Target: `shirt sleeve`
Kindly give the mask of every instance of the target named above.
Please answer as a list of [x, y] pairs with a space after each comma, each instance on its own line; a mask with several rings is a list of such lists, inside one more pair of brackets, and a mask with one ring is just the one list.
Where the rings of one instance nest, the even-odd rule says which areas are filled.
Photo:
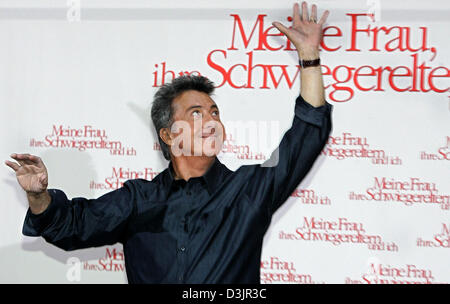
[[58, 189], [47, 189], [51, 197], [51, 202], [44, 212], [36, 215], [28, 208], [24, 222], [22, 233], [27, 236], [41, 236], [48, 242], [62, 249], [67, 251], [91, 247], [97, 247], [107, 245], [111, 245], [122, 241], [127, 227], [128, 220], [132, 214], [135, 207], [135, 193], [134, 186], [129, 179], [122, 187], [103, 195], [96, 199], [89, 199], [81, 197], [77, 197], [69, 200], [64, 192]]
[[262, 164], [241, 166], [238, 170], [243, 170], [246, 177], [245, 191], [250, 200], [265, 207], [270, 216], [286, 201], [309, 171], [325, 145], [332, 129], [331, 115], [333, 106], [326, 101], [324, 105], [316, 107], [306, 102], [300, 94], [295, 103], [295, 113], [291, 127], [285, 133], [277, 149], [272, 153], [270, 158]]

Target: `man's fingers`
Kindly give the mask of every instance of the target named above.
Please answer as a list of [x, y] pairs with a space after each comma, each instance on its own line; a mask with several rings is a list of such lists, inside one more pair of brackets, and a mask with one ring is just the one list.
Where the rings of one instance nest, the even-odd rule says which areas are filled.
[[26, 165], [25, 161], [20, 160], [16, 160], [20, 165], [21, 166], [22, 166]]
[[312, 6], [311, 13], [311, 19], [313, 20], [317, 20], [317, 7], [314, 3]]
[[309, 21], [308, 13], [308, 9], [307, 4], [304, 0], [302, 3], [302, 17], [303, 21]]
[[10, 154], [11, 158], [13, 158], [17, 160], [24, 160], [29, 159], [32, 155], [28, 153], [24, 153], [20, 154], [16, 153]]
[[13, 158], [22, 166], [32, 164], [30, 161], [23, 159]]
[[281, 32], [287, 36], [288, 36], [289, 29], [279, 22], [273, 22], [272, 24]]
[[39, 167], [44, 167], [44, 164], [41, 158], [37, 156], [33, 155], [30, 155], [30, 160], [34, 162], [34, 164], [38, 166]]
[[40, 167], [43, 165], [42, 160], [38, 157], [27, 153], [25, 154], [21, 154], [13, 153], [12, 155], [11, 153], [11, 158], [15, 159], [19, 164], [24, 165], [24, 164], [31, 165], [36, 165]]
[[323, 14], [321, 18], [318, 23], [318, 24], [323, 25], [326, 21], [327, 17], [328, 17], [330, 12], [327, 9]]
[[11, 168], [15, 171], [17, 171], [20, 167], [17, 163], [6, 160], [5, 163], [5, 164]]
[[29, 155], [30, 154], [20, 154], [14, 153], [10, 155], [11, 157], [12, 158], [18, 162], [19, 164], [23, 166], [28, 161]]
[[293, 6], [293, 23], [295, 27], [300, 21], [301, 21], [299, 11], [299, 7], [298, 3], [295, 3]]

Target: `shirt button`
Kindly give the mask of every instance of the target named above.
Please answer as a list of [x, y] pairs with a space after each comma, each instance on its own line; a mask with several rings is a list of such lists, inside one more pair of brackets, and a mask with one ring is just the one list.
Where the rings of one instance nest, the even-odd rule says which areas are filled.
[[183, 253], [186, 249], [183, 245], [180, 249]]
[[181, 274], [178, 279], [180, 280], [178, 281], [182, 281], [183, 280], [183, 276]]

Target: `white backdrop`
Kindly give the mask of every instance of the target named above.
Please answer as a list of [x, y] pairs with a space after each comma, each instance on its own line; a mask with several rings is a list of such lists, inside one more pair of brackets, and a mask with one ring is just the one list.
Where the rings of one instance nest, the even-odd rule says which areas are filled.
[[[219, 85], [214, 96], [230, 136], [219, 158], [233, 171], [242, 164], [259, 163], [268, 157], [292, 122], [294, 102], [300, 91], [296, 53], [270, 24], [277, 20], [289, 25], [293, 1], [35, 1], [0, 1], [0, 118], [1, 158], [6, 161], [11, 153], [32, 153], [42, 158], [49, 171], [49, 188], [60, 188], [71, 198], [80, 196], [94, 198], [121, 186], [125, 180], [137, 177], [151, 179], [168, 165], [158, 148], [156, 134], [150, 122], [150, 108], [153, 95], [159, 86], [181, 72], [201, 73]], [[449, 24], [450, 5], [448, 1], [316, 1], [320, 16], [324, 9], [330, 10], [321, 52], [327, 100], [334, 105], [332, 134], [329, 141], [307, 177], [274, 216], [265, 238], [261, 263], [261, 283], [450, 283], [450, 177]], [[5, 165], [0, 171], [2, 197], [0, 207], [0, 283], [126, 283], [122, 245], [65, 252], [38, 238], [24, 237], [21, 232], [27, 206], [26, 195], [18, 184], [13, 171]], [[231, 128], [235, 122], [269, 122], [272, 129], [260, 129], [271, 134], [270, 145], [258, 146]]]

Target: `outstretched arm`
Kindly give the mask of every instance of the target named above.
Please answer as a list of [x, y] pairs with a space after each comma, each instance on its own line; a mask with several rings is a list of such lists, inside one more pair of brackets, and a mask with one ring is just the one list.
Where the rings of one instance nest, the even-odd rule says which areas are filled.
[[127, 230], [128, 220], [135, 209], [136, 193], [135, 185], [130, 181], [126, 181], [123, 187], [107, 193], [96, 199], [90, 199], [79, 197], [69, 200], [64, 192], [58, 189], [47, 189], [48, 183], [48, 175], [46, 167], [40, 157], [34, 155], [13, 153], [11, 157], [18, 163], [8, 160], [4, 163], [14, 170], [19, 183], [26, 193], [29, 203], [29, 208], [25, 218], [22, 233], [28, 236], [41, 236], [48, 242], [64, 250], [71, 250], [108, 245], [123, 241]]
[[[261, 210], [266, 211], [269, 217], [281, 206], [300, 183], [309, 171], [325, 145], [332, 128], [331, 114], [333, 106], [325, 101], [322, 75], [320, 66], [301, 68], [301, 92], [295, 103], [295, 112], [291, 128], [285, 133], [278, 148], [273, 152], [269, 160], [261, 165], [253, 165], [241, 166], [240, 170], [246, 177], [245, 192], [252, 202], [260, 204]], [[309, 20], [306, 3], [303, 3], [302, 15], [300, 14], [298, 4], [294, 5], [293, 28], [287, 28], [278, 22], [274, 22], [274, 26], [284, 33], [296, 47], [301, 60], [313, 60], [319, 58], [319, 45], [322, 35], [322, 25], [329, 14], [326, 10], [318, 23]], [[316, 19], [317, 7], [313, 5], [311, 19]]]

